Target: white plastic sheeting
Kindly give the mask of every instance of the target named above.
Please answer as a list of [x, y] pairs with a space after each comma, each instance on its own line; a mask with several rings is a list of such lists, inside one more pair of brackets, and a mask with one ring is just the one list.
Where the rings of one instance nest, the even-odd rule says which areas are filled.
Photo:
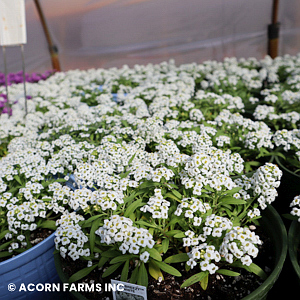
[[[59, 50], [59, 58], [62, 70], [77, 69], [120, 67], [124, 64], [131, 66], [138, 64], [156, 63], [173, 58], [177, 64], [213, 60], [221, 61], [225, 57], [250, 57], [263, 58], [267, 53], [267, 26], [271, 23], [272, 5], [273, 0], [40, 0], [40, 4], [44, 12], [52, 38]], [[25, 46], [25, 54], [26, 72], [43, 71], [52, 68], [47, 44], [35, 5], [33, 0], [26, 0], [27, 42]], [[280, 36], [279, 55], [290, 54], [294, 55], [300, 51], [300, 0], [281, 0], [279, 7]], [[21, 70], [21, 53], [18, 47], [7, 49], [8, 69], [10, 72]], [[0, 57], [0, 71], [3, 71], [3, 60], [1, 52]]]

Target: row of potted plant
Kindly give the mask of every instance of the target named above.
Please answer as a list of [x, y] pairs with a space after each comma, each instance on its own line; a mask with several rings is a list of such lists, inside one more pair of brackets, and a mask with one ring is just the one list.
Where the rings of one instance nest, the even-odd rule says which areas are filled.
[[[52, 242], [55, 234], [56, 261], [61, 278], [66, 278], [61, 270], [68, 269], [68, 282], [106, 282], [110, 278], [147, 286], [150, 299], [164, 295], [159, 286], [166, 288], [165, 282], [181, 283], [178, 296], [186, 299], [199, 294], [211, 297], [219, 283], [228, 298], [231, 285], [241, 280], [251, 285], [239, 292], [239, 298], [264, 297], [278, 277], [286, 256], [287, 246], [286, 230], [281, 219], [270, 205], [274, 205], [280, 214], [288, 212], [288, 203], [276, 206], [276, 202], [282, 202], [280, 189], [291, 191], [288, 187], [281, 187], [287, 172], [279, 164], [280, 160], [295, 174], [299, 168], [300, 138], [298, 126], [298, 68], [300, 57], [285, 56], [272, 60], [267, 57], [260, 61], [251, 58], [246, 60], [226, 59], [223, 63], [211, 61], [199, 65], [194, 63], [178, 66], [172, 61], [154, 65], [80, 71], [58, 72], [43, 82], [27, 84], [33, 99], [28, 104], [29, 113], [25, 119], [22, 103], [14, 104], [12, 117], [1, 115], [0, 136], [1, 143], [0, 178], [0, 212], [2, 216], [0, 256], [5, 266], [28, 252], [42, 239]], [[51, 254], [47, 257], [50, 272], [44, 282], [58, 281]], [[259, 257], [268, 246], [271, 250], [272, 262]], [[10, 85], [10, 94], [17, 95], [23, 87], [18, 84]], [[8, 268], [2, 268], [8, 285], [16, 275], [7, 276]], [[295, 189], [287, 200], [292, 199], [299, 192]], [[5, 296], [5, 283], [0, 294]], [[299, 204], [295, 198], [291, 205], [295, 206]], [[294, 208], [292, 214], [297, 215], [299, 210]]]

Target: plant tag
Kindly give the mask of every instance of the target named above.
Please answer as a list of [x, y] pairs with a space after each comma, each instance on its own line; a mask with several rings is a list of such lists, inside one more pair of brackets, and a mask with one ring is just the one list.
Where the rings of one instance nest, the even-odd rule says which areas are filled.
[[10, 46], [22, 44], [26, 44], [27, 40], [26, 32], [25, 9], [25, 4], [24, 0], [1, 0], [0, 3], [0, 46]]
[[117, 287], [119, 288], [112, 289], [113, 296], [113, 300], [121, 300], [125, 299], [136, 300], [147, 300], [147, 290], [145, 286], [138, 285], [125, 282], [116, 280], [111, 280], [111, 282], [113, 287]]

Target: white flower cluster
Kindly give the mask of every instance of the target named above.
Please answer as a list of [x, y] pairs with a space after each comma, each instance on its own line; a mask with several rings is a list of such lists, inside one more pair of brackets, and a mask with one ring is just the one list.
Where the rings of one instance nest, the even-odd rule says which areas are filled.
[[230, 137], [222, 135], [221, 135], [217, 137], [216, 136], [217, 146], [219, 147], [223, 147], [225, 143], [226, 144], [230, 144]]
[[51, 198], [51, 200], [47, 205], [48, 209], [53, 211], [57, 214], [62, 213], [67, 209], [65, 207], [69, 205], [71, 206], [71, 203], [69, 199], [71, 190], [68, 186], [64, 186], [60, 183], [59, 182], [55, 182], [50, 184], [49, 183], [48, 190], [49, 192], [53, 192], [53, 195], [49, 198]]
[[298, 222], [300, 222], [300, 196], [298, 195], [299, 196], [295, 196], [293, 200], [290, 204], [290, 207], [293, 207], [291, 213], [291, 215], [298, 217]]
[[148, 203], [139, 209], [143, 212], [149, 212], [152, 214], [152, 218], [162, 219], [166, 219], [170, 216], [168, 216], [168, 212], [170, 204], [170, 202], [164, 199], [161, 193], [161, 189], [154, 189], [155, 195], [149, 198]]
[[255, 109], [253, 116], [254, 116], [256, 120], [263, 120], [267, 119], [270, 114], [273, 114], [274, 116], [275, 108], [273, 106], [263, 105], [258, 105]]
[[250, 149], [254, 149], [258, 150], [262, 147], [269, 149], [275, 148], [272, 142], [272, 133], [271, 129], [264, 122], [258, 121], [252, 121], [251, 119], [245, 118], [239, 113], [232, 113], [227, 110], [222, 110], [218, 116], [214, 119], [217, 123], [218, 127], [224, 127], [232, 132], [231, 139], [235, 138], [242, 142], [244, 147]]
[[108, 219], [104, 220], [104, 225], [94, 232], [101, 237], [101, 242], [108, 245], [115, 244], [121, 245], [118, 248], [124, 255], [126, 252], [134, 254], [140, 254], [140, 258], [143, 262], [147, 262], [149, 258], [149, 252], [146, 252], [147, 248], [151, 249], [155, 243], [151, 234], [146, 229], [133, 226], [133, 222], [131, 219], [117, 215], [113, 215]]
[[55, 233], [55, 245], [56, 249], [60, 251], [60, 255], [65, 258], [68, 254], [74, 261], [78, 259], [82, 256], [90, 256], [90, 249], [85, 246], [89, 239], [87, 235], [83, 232], [81, 227], [78, 223], [84, 220], [83, 216], [76, 214], [76, 211], [71, 213], [64, 213], [59, 220], [56, 221], [57, 229]]
[[9, 230], [15, 234], [19, 233], [17, 229], [34, 231], [37, 227], [36, 220], [38, 218], [46, 218], [46, 214], [47, 210], [44, 200], [33, 199], [29, 201], [24, 201], [21, 205], [11, 203], [6, 206], [8, 210], [7, 215], [8, 226]]
[[221, 260], [221, 256], [217, 250], [215, 250], [215, 246], [211, 245], [207, 245], [207, 243], [203, 243], [193, 248], [192, 249], [189, 253], [188, 251], [189, 260], [187, 261], [187, 265], [193, 268], [198, 264], [196, 263], [200, 261], [199, 265], [202, 272], [203, 271], [209, 271], [210, 274], [214, 274], [218, 269], [218, 266], [214, 263], [211, 261], [218, 262]]
[[291, 105], [295, 103], [299, 102], [300, 98], [300, 94], [299, 91], [294, 92], [290, 90], [285, 90], [281, 95], [283, 100], [287, 102], [287, 103]]
[[244, 167], [243, 160], [238, 153], [231, 154], [231, 150], [225, 151], [212, 147], [205, 152], [194, 154], [186, 161], [184, 169], [181, 173], [181, 181], [186, 189], [193, 189], [193, 194], [198, 195], [202, 195], [202, 188], [207, 185], [219, 191], [224, 187], [229, 190], [236, 186], [230, 177], [230, 173], [234, 172], [241, 173]]
[[[173, 213], [178, 216], [184, 214], [185, 218], [188, 218], [193, 219], [193, 225], [196, 226], [200, 226], [202, 221], [202, 218], [196, 215], [198, 215], [205, 214], [209, 209], [211, 209], [210, 205], [207, 203], [203, 203], [201, 200], [194, 197], [190, 197], [192, 198], [183, 198], [180, 203], [177, 207], [176, 211]], [[200, 214], [198, 213], [196, 212], [200, 212]]]
[[[220, 237], [230, 229], [232, 228], [232, 223], [229, 219], [225, 217], [217, 216], [215, 214], [211, 214], [211, 215], [206, 216], [205, 221], [202, 228], [201, 232], [197, 237], [193, 231], [189, 230], [185, 232], [185, 238], [183, 238], [183, 246], [187, 247], [192, 246], [198, 246], [201, 242], [205, 242], [209, 236], [216, 237]], [[199, 218], [195, 217], [194, 220], [194, 226], [200, 226], [201, 224], [202, 219], [200, 216]]]
[[208, 236], [210, 235], [214, 237], [221, 237], [224, 231], [230, 230], [233, 224], [228, 218], [225, 217], [217, 216], [214, 214], [210, 214], [212, 215], [207, 216], [205, 221], [205, 225], [203, 228], [203, 232], [204, 236]]
[[243, 265], [249, 266], [252, 262], [251, 257], [255, 258], [258, 253], [258, 249], [256, 245], [261, 245], [262, 243], [258, 235], [254, 233], [247, 228], [237, 227], [233, 227], [225, 236], [219, 251], [221, 256], [224, 257], [227, 262], [232, 263], [235, 258], [239, 259]]
[[272, 134], [271, 129], [261, 122], [259, 122], [261, 126], [258, 130], [249, 132], [244, 136], [244, 140], [245, 140], [244, 144], [246, 148], [253, 149], [259, 149], [263, 147], [267, 149], [273, 149], [274, 147], [273, 143], [272, 142]]
[[273, 138], [273, 140], [276, 146], [281, 147], [279, 146], [283, 147], [283, 150], [287, 152], [287, 151], [291, 150], [295, 151], [295, 153], [299, 160], [300, 160], [300, 156], [298, 152], [300, 149], [300, 130], [298, 129], [289, 130], [285, 129], [281, 129], [283, 130], [278, 130], [274, 133]]
[[271, 163], [267, 163], [259, 168], [258, 169], [251, 178], [252, 188], [254, 190], [254, 194], [259, 198], [257, 200], [261, 209], [265, 209], [267, 206], [267, 204], [271, 204], [275, 199], [278, 194], [276, 188], [278, 188], [280, 184], [280, 180], [282, 176], [282, 172], [277, 165]]
[[296, 112], [296, 111], [281, 113], [277, 113], [275, 112], [275, 108], [273, 106], [263, 105], [258, 105], [255, 109], [253, 116], [254, 116], [256, 120], [282, 120], [286, 121], [290, 124], [296, 124], [300, 119], [300, 113]]

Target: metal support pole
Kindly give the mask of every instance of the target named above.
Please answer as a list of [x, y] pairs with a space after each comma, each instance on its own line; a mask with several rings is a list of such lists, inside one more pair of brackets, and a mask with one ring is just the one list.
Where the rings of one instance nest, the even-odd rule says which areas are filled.
[[22, 61], [23, 79], [24, 94], [25, 108], [25, 118], [27, 114], [28, 112], [27, 105], [27, 101], [26, 84], [26, 79], [25, 68], [24, 51], [24, 45], [22, 44], [20, 45], [21, 49]]
[[9, 116], [9, 100], [8, 87], [7, 70], [6, 54], [6, 50], [5, 46], [2, 46], [3, 56], [4, 61], [4, 65], [5, 81], [6, 95], [7, 99], [6, 106], [8, 114]]

